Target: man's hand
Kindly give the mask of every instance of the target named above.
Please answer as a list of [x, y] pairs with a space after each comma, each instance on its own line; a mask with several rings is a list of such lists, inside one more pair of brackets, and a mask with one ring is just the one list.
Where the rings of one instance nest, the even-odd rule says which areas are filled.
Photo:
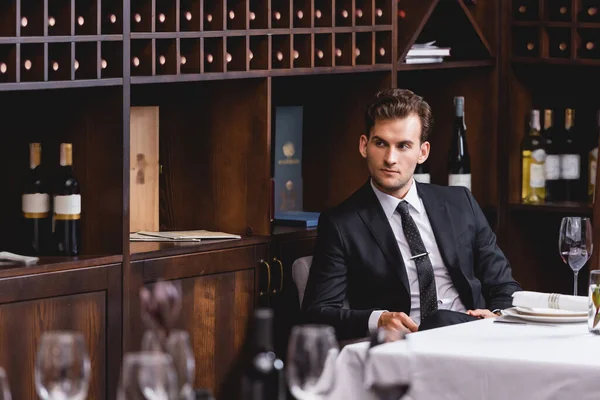
[[414, 321], [406, 314], [403, 312], [383, 312], [380, 317], [378, 321], [378, 327], [382, 327], [394, 330], [406, 332], [406, 333], [418, 331], [418, 327]]
[[469, 315], [480, 318], [493, 318], [498, 317], [498, 315], [486, 309], [477, 309], [475, 310], [468, 310], [467, 313]]

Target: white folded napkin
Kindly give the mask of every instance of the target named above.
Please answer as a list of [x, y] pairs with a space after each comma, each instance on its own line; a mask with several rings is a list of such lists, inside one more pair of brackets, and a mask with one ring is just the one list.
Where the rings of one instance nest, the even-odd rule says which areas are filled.
[[31, 257], [17, 254], [4, 251], [3, 251], [1, 252], [0, 253], [0, 260], [5, 260], [20, 263], [27, 265], [31, 265], [36, 263], [40, 259], [37, 257]]
[[513, 294], [513, 306], [518, 306], [522, 307], [535, 308], [558, 309], [562, 310], [586, 312], [588, 311], [588, 300], [587, 296], [577, 296], [552, 293], [545, 293], [526, 291], [518, 291]]

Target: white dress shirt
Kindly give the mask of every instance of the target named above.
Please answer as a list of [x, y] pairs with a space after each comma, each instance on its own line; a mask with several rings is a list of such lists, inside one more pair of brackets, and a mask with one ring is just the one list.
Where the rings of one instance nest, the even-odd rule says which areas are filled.
[[[371, 179], [371, 185], [381, 205], [395, 236], [406, 268], [411, 296], [411, 308], [409, 316], [416, 324], [420, 325], [420, 307], [419, 284], [415, 261], [410, 259], [411, 255], [410, 248], [403, 231], [401, 215], [395, 210], [401, 201], [408, 201], [410, 214], [417, 226], [433, 267], [438, 301], [438, 309], [446, 309], [465, 312], [466, 308], [461, 301], [451, 279], [447, 268], [444, 263], [433, 233], [431, 225], [421, 198], [419, 197], [415, 181], [411, 181], [411, 186], [404, 199], [399, 199], [383, 192], [376, 188]], [[369, 331], [373, 332], [377, 329], [379, 317], [387, 310], [378, 310], [371, 313], [368, 324]]]

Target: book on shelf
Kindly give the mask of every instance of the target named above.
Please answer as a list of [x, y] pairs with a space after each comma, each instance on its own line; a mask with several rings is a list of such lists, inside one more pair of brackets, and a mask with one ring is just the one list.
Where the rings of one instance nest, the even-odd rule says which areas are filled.
[[443, 62], [444, 58], [450, 56], [451, 48], [447, 47], [439, 47], [435, 45], [435, 41], [418, 44], [414, 44], [408, 52], [405, 59], [405, 63], [409, 64], [430, 63], [434, 63]]
[[310, 227], [314, 227], [318, 226], [318, 222], [320, 213], [316, 212], [296, 211], [288, 211], [284, 212], [275, 212], [274, 224], [281, 226], [293, 226]]
[[172, 240], [188, 240], [192, 239], [197, 240], [226, 239], [241, 239], [241, 235], [204, 230], [186, 230], [184, 231], [159, 231], [155, 232], [147, 231], [138, 231], [137, 234], [143, 236]]

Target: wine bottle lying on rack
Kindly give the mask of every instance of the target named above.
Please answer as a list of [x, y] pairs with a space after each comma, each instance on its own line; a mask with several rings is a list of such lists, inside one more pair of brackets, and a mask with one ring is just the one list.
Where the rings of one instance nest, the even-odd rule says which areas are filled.
[[48, 188], [42, 176], [41, 169], [41, 143], [32, 143], [29, 145], [30, 151], [30, 170], [25, 185], [22, 196], [22, 210], [24, 219], [25, 251], [26, 255], [43, 255], [50, 251], [52, 247], [52, 225], [50, 215], [50, 205]]
[[54, 231], [58, 254], [66, 256], [75, 256], [81, 254], [81, 199], [80, 188], [78, 180], [74, 177], [72, 167], [72, 159], [73, 149], [71, 143], [62, 143], [60, 146], [60, 165], [61, 165], [54, 195]]

